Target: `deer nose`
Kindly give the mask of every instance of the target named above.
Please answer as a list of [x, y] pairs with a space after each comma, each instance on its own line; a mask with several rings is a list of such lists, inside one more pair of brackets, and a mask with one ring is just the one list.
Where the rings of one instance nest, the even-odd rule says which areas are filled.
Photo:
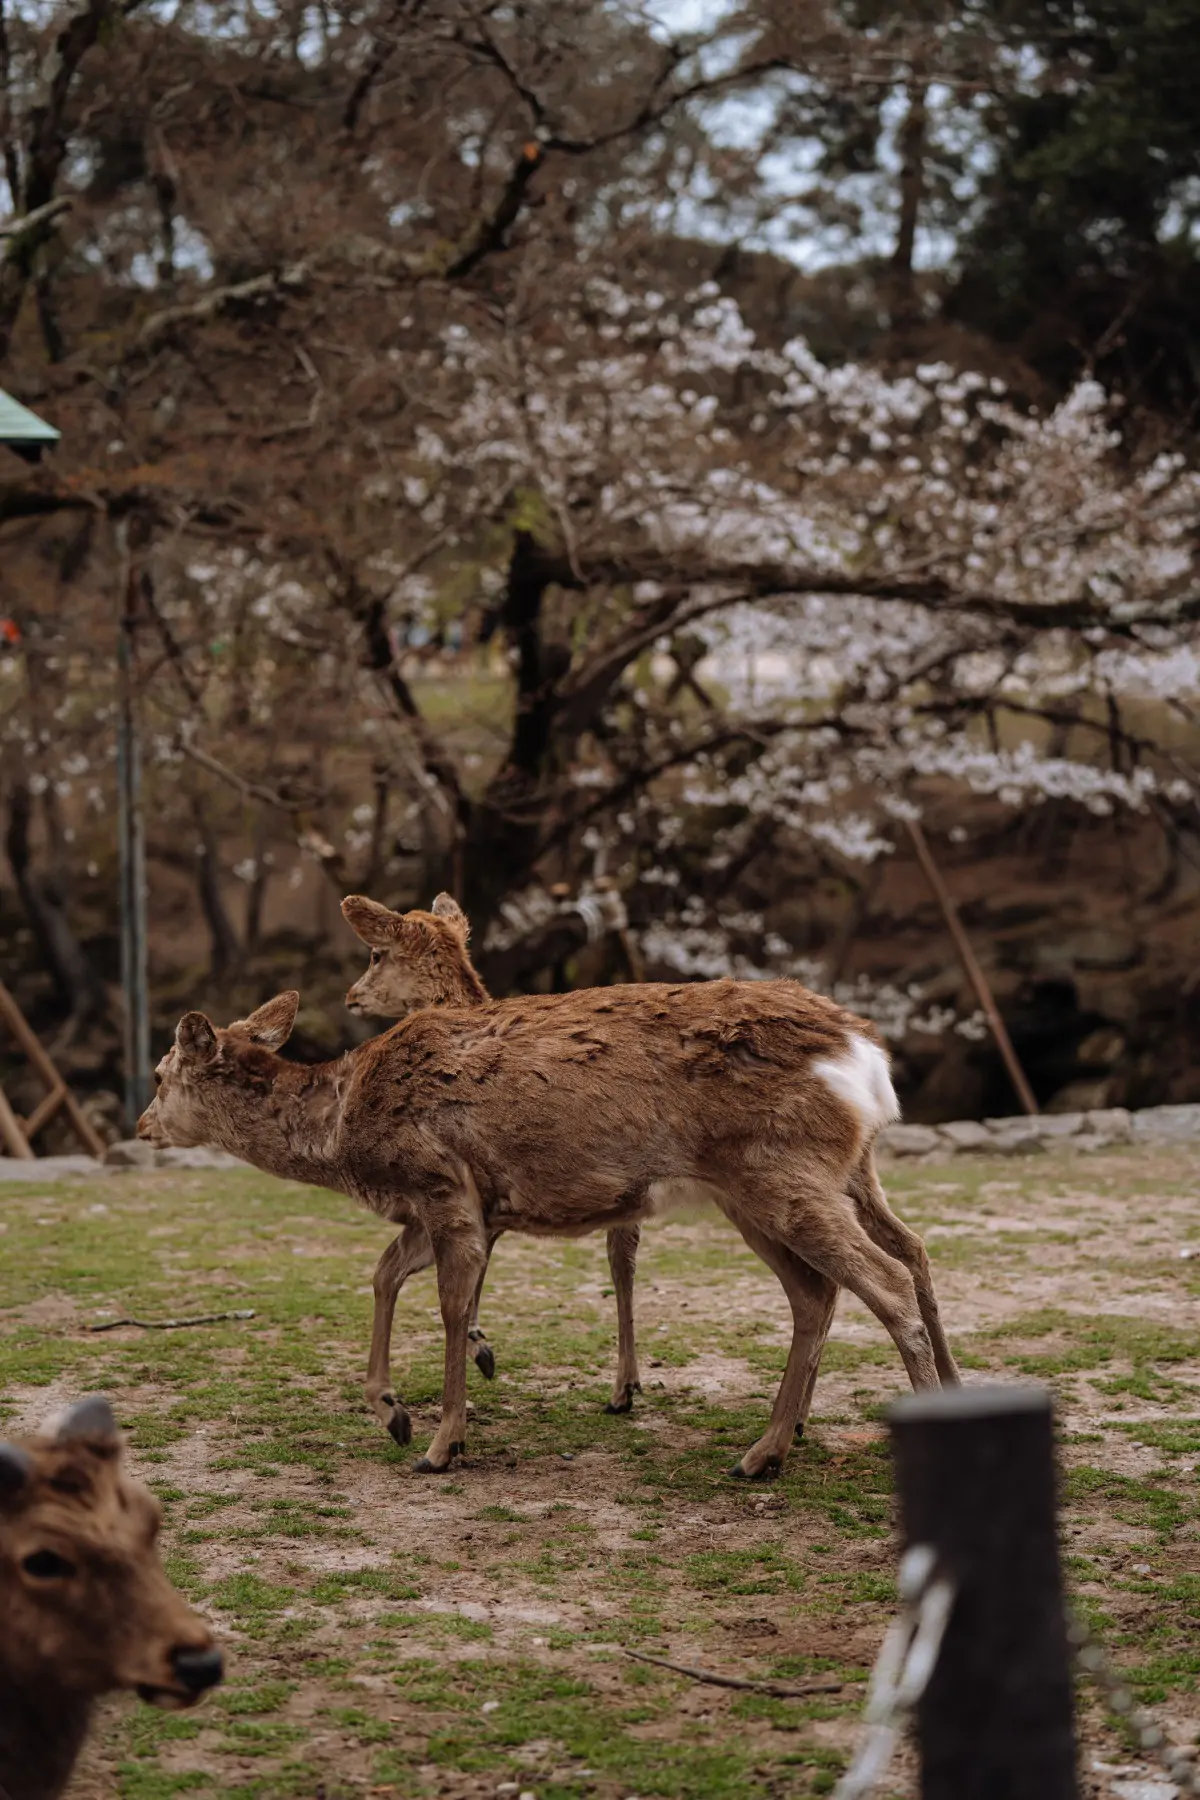
[[182, 1684], [190, 1693], [199, 1694], [216, 1685], [222, 1680], [224, 1669], [222, 1652], [214, 1647], [207, 1649], [178, 1648], [171, 1653], [170, 1661], [174, 1672]]

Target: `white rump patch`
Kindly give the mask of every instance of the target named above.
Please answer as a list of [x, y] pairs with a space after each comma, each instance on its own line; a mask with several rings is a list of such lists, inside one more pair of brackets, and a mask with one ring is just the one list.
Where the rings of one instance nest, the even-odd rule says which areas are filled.
[[840, 1099], [847, 1103], [857, 1114], [867, 1135], [872, 1136], [884, 1126], [900, 1118], [900, 1109], [891, 1080], [887, 1056], [881, 1046], [855, 1035], [847, 1050], [836, 1059], [824, 1058], [812, 1064], [812, 1072]]

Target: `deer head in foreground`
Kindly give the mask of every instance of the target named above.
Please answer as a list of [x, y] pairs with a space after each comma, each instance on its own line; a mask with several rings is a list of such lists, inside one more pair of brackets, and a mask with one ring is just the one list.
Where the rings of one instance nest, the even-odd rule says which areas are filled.
[[650, 984], [484, 1002], [473, 1008], [427, 1007], [335, 1062], [307, 1069], [281, 1060], [257, 1038], [276, 1016], [295, 1016], [296, 995], [284, 995], [223, 1033], [200, 1014], [186, 1014], [160, 1070], [163, 1085], [138, 1127], [151, 1141], [175, 1142], [175, 1124], [272, 1172], [341, 1189], [388, 1219], [422, 1226], [434, 1251], [445, 1340], [442, 1422], [418, 1470], [444, 1471], [465, 1445], [465, 1362], [472, 1305], [496, 1232], [568, 1237], [640, 1223], [670, 1205], [702, 1198], [718, 1206], [780, 1280], [793, 1315], [792, 1347], [767, 1431], [743, 1456], [734, 1473], [755, 1478], [777, 1472], [808, 1407], [840, 1286], [849, 1287], [888, 1329], [915, 1388], [958, 1381], [922, 1241], [890, 1210], [874, 1169], [874, 1136], [898, 1112], [886, 1055], [871, 1025], [793, 981]]
[[189, 1707], [222, 1678], [222, 1658], [209, 1627], [192, 1611], [165, 1575], [156, 1544], [161, 1512], [149, 1489], [122, 1469], [122, 1443], [108, 1401], [94, 1396], [69, 1409], [51, 1434], [0, 1443], [0, 1787], [13, 1800], [50, 1800], [64, 1788], [86, 1732], [92, 1701], [113, 1689], [133, 1689], [148, 1703], [167, 1708]]
[[[429, 912], [414, 910], [401, 915], [364, 896], [347, 896], [342, 903], [343, 916], [372, 953], [368, 969], [348, 991], [345, 1005], [358, 1015], [399, 1019], [427, 1006], [479, 1006], [491, 998], [471, 961], [468, 949], [470, 926], [466, 915], [448, 893], [438, 894]], [[637, 1361], [633, 1308], [633, 1289], [640, 1236], [638, 1225], [615, 1226], [607, 1235], [607, 1249], [618, 1318], [618, 1358], [612, 1394], [604, 1410], [612, 1415], [632, 1412], [634, 1394], [642, 1392]], [[402, 1281], [434, 1261], [432, 1247], [419, 1226], [411, 1226], [385, 1253], [375, 1274], [376, 1295], [387, 1314], [387, 1336]], [[387, 1393], [387, 1406], [396, 1407], [390, 1384], [388, 1342], [378, 1342], [382, 1327], [378, 1311], [367, 1390], [369, 1400], [391, 1430], [391, 1416], [379, 1404]], [[485, 1269], [475, 1299], [468, 1337], [477, 1365], [490, 1377], [496, 1364], [477, 1320]], [[487, 1253], [489, 1263], [494, 1245], [501, 1233], [489, 1238]]]

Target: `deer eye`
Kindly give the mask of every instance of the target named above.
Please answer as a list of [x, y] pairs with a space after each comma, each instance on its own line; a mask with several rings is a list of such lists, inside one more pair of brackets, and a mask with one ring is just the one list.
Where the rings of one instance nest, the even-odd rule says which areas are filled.
[[43, 1549], [34, 1552], [24, 1558], [21, 1566], [26, 1573], [40, 1580], [66, 1579], [76, 1573], [75, 1565], [52, 1550]]
[[381, 952], [378, 950], [372, 950], [370, 956], [370, 962], [372, 966], [376, 965], [381, 959]]

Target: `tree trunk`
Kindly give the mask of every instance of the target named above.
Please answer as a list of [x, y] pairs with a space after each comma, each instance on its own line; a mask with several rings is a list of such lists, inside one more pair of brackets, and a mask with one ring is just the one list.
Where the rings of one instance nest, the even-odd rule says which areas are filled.
[[34, 799], [27, 783], [19, 781], [10, 794], [6, 849], [15, 882], [43, 961], [52, 976], [59, 999], [74, 1020], [83, 1025], [104, 1016], [108, 1008], [104, 987], [72, 929], [67, 914], [63, 883], [52, 867], [40, 873], [34, 869], [30, 833]]
[[498, 618], [516, 652], [517, 697], [509, 756], [480, 801], [469, 808], [463, 845], [463, 873], [466, 909], [484, 926], [505, 894], [528, 884], [542, 839], [545, 779], [549, 772], [553, 731], [557, 710], [556, 679], [570, 667], [547, 653], [543, 642], [542, 613], [545, 594], [553, 579], [547, 562], [531, 534], [522, 530], [515, 535], [506, 593]]
[[914, 253], [924, 185], [924, 167], [927, 137], [927, 79], [914, 70], [908, 89], [908, 110], [898, 138], [901, 161], [899, 180], [899, 212], [896, 243], [890, 260], [887, 286], [890, 323], [893, 333], [907, 333], [920, 322], [920, 302], [915, 280]]
[[210, 970], [214, 983], [218, 983], [240, 962], [241, 948], [221, 892], [219, 860], [216, 842], [200, 799], [193, 799], [193, 811], [197, 832], [197, 887], [201, 905], [210, 935], [211, 947]]

